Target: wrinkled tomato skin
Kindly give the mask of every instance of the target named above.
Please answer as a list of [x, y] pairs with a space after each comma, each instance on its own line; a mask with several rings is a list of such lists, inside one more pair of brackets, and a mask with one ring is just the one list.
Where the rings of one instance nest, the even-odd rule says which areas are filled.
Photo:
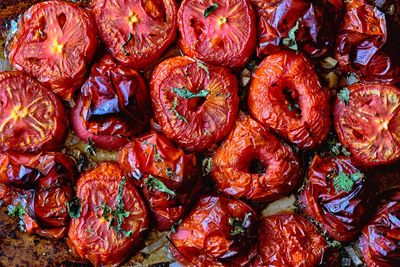
[[65, 109], [61, 101], [50, 91], [31, 78], [19, 72], [1, 72], [0, 77], [0, 151], [27, 152], [35, 152], [53, 150], [58, 149], [62, 144], [67, 134], [68, 120]]
[[295, 267], [306, 266], [318, 266], [322, 261], [327, 245], [325, 240], [314, 225], [302, 216], [295, 214], [284, 214], [280, 215], [275, 215], [263, 218], [260, 222], [259, 233], [259, 243], [258, 254], [252, 265], [253, 267], [272, 266], [291, 266]]
[[[121, 167], [133, 180], [135, 184], [141, 188], [144, 196], [152, 210], [155, 221], [155, 227], [159, 230], [169, 230], [174, 223], [181, 219], [188, 205], [194, 198], [201, 185], [199, 170], [195, 154], [187, 154], [181, 149], [177, 148], [165, 137], [157, 133], [153, 133], [134, 140], [126, 146], [120, 151], [118, 160]], [[147, 187], [145, 180], [150, 175], [154, 177], [163, 183], [166, 187], [174, 192], [175, 196]]]
[[334, 113], [334, 122], [336, 131], [341, 142], [344, 146], [348, 147], [354, 160], [360, 165], [365, 168], [391, 164], [397, 162], [400, 158], [400, 93], [399, 89], [391, 85], [377, 84], [368, 84], [358, 83], [348, 87], [350, 94], [348, 105], [338, 99], [336, 101]]
[[80, 199], [81, 211], [79, 218], [72, 218], [69, 229], [67, 243], [72, 250], [83, 259], [87, 259], [95, 266], [117, 266], [138, 249], [142, 242], [143, 235], [147, 229], [149, 222], [146, 206], [133, 184], [127, 179], [122, 191], [122, 201], [125, 210], [129, 213], [128, 217], [124, 217], [121, 229], [125, 231], [132, 231], [131, 235], [127, 237], [122, 233], [117, 233], [115, 229], [115, 221], [109, 227], [109, 223], [102, 215], [104, 211], [102, 207], [102, 203], [114, 210], [116, 210], [118, 192], [124, 178], [122, 170], [116, 163], [104, 162], [99, 164], [96, 168], [82, 174], [78, 179], [76, 187], [77, 197]]
[[70, 100], [75, 90], [83, 83], [90, 63], [93, 57], [97, 47], [96, 31], [90, 15], [84, 10], [74, 4], [70, 4], [63, 1], [46, 1], [46, 2], [35, 4], [23, 14], [19, 22], [17, 30], [8, 47], [8, 55], [11, 65], [16, 69], [24, 72], [36, 79], [63, 99]]
[[[176, 232], [171, 234], [170, 238], [171, 242], [171, 250], [174, 256], [178, 261], [186, 266], [244, 266], [256, 255], [257, 221], [257, 215], [251, 208], [244, 203], [238, 200], [234, 200], [223, 196], [202, 196], [190, 213], [177, 228]], [[229, 218], [237, 218], [244, 221], [246, 214], [250, 214], [246, 223], [244, 232], [235, 236], [231, 234], [232, 226], [229, 222]]]
[[[255, 25], [256, 21], [255, 15], [249, 0], [210, 1], [188, 0], [183, 0], [178, 12], [178, 28], [180, 33], [179, 46], [185, 55], [199, 59], [210, 64], [232, 68], [236, 69], [244, 66], [252, 55], [256, 44], [256, 29]], [[217, 3], [218, 7], [206, 17], [204, 15], [205, 9]]]
[[177, 17], [177, 7], [174, 0], [146, 0], [134, 1], [112, 0], [95, 0], [93, 3], [93, 11], [99, 30], [100, 37], [113, 57], [119, 62], [124, 65], [132, 68], [139, 69], [150, 65], [161, 56], [174, 41], [176, 37], [177, 27], [176, 23]]
[[310, 165], [307, 182], [300, 196], [300, 201], [305, 210], [306, 214], [318, 221], [331, 237], [339, 241], [350, 241], [356, 238], [359, 233], [368, 214], [367, 210], [370, 206], [370, 195], [368, 194], [366, 181], [363, 179], [359, 179], [352, 188], [350, 192], [343, 191], [337, 192], [333, 184], [333, 178], [341, 172], [347, 175], [361, 172], [354, 165], [350, 158], [341, 157], [337, 158], [320, 158], [317, 154]]
[[0, 154], [0, 201], [2, 201], [7, 205], [21, 205], [25, 211], [22, 220], [28, 233], [54, 238], [61, 238], [65, 236], [67, 229], [69, 219], [67, 211], [67, 202], [73, 198], [73, 185], [75, 177], [74, 164], [72, 160], [64, 154], [56, 152], [50, 152], [37, 155], [27, 155], [11, 153], [6, 153]]
[[[292, 149], [287, 145], [279, 140], [271, 133], [247, 115], [241, 113], [233, 129], [225, 141], [213, 156], [213, 167], [212, 176], [218, 190], [228, 195], [238, 198], [243, 198], [254, 201], [273, 201], [285, 195], [291, 191], [299, 184], [302, 172], [298, 158]], [[255, 161], [262, 170], [252, 170]]]
[[[265, 58], [253, 75], [249, 93], [248, 104], [250, 113], [262, 124], [271, 128], [286, 139], [290, 141], [302, 149], [311, 149], [321, 145], [326, 138], [330, 128], [330, 95], [328, 90], [321, 85], [311, 63], [302, 54], [297, 54], [291, 51], [280, 51]], [[292, 105], [290, 99], [298, 101], [300, 111], [296, 110]], [[289, 98], [286, 94], [290, 94]]]
[[144, 81], [140, 75], [134, 70], [123, 66], [115, 62], [110, 55], [104, 55], [92, 68], [90, 76], [81, 89], [81, 92], [71, 113], [71, 120], [73, 129], [77, 136], [86, 142], [91, 139], [97, 147], [109, 150], [116, 150], [128, 143], [129, 139], [134, 137], [144, 130], [148, 124], [151, 108], [150, 103], [149, 94]]
[[[224, 68], [211, 66], [199, 67], [199, 62], [188, 57], [174, 57], [163, 61], [154, 71], [151, 80], [151, 88], [150, 92], [156, 120], [160, 125], [163, 133], [171, 140], [183, 148], [189, 151], [198, 152], [205, 150], [223, 139], [232, 127], [238, 112], [239, 99], [238, 94], [238, 81], [234, 75]], [[198, 93], [202, 90], [208, 90], [208, 95], [204, 98], [199, 98], [185, 99], [173, 92], [173, 88], [185, 88], [192, 93]]]

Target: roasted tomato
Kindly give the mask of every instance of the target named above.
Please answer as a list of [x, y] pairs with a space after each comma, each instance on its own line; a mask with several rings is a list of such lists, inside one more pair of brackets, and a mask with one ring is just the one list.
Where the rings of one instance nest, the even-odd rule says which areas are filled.
[[334, 114], [335, 120], [335, 128], [342, 144], [349, 148], [353, 158], [365, 167], [389, 164], [394, 162], [400, 159], [400, 92], [398, 88], [390, 85], [382, 85], [364, 84], [361, 83], [352, 85], [340, 92], [336, 102]]
[[367, 185], [363, 174], [357, 169], [349, 158], [322, 158], [315, 156], [310, 166], [307, 183], [300, 196], [300, 201], [305, 209], [307, 215], [317, 220], [328, 233], [333, 238], [340, 241], [349, 241], [354, 239], [359, 233], [366, 217], [370, 202], [370, 197], [367, 190]]
[[313, 148], [321, 144], [327, 136], [330, 126], [330, 96], [329, 91], [322, 87], [314, 70], [312, 65], [303, 55], [288, 51], [282, 51], [273, 54], [265, 58], [261, 64], [256, 70], [253, 76], [248, 99], [249, 110], [255, 118], [263, 124], [271, 128], [286, 139], [303, 149], [308, 149]]
[[153, 73], [151, 83], [151, 95], [153, 107], [156, 119], [161, 126], [162, 130], [167, 137], [189, 151], [202, 151], [219, 141], [228, 133], [234, 123], [238, 110], [239, 99], [238, 94], [238, 83], [236, 77], [223, 68], [205, 65], [201, 62], [187, 57], [175, 57], [166, 60], [159, 65]]
[[72, 250], [81, 257], [89, 260], [94, 266], [118, 265], [134, 252], [141, 245], [143, 235], [147, 228], [149, 223], [147, 210], [144, 202], [132, 183], [123, 176], [122, 169], [115, 163], [111, 163], [103, 162], [94, 169], [82, 174], [79, 179], [76, 186], [77, 196], [80, 200], [81, 211], [79, 218], [72, 218], [70, 225], [67, 243]]
[[243, 266], [249, 262], [256, 254], [257, 229], [257, 215], [251, 208], [244, 203], [238, 200], [234, 200], [223, 196], [202, 196], [191, 212], [178, 227], [175, 233], [170, 235], [172, 253], [179, 262], [188, 266]]
[[275, 136], [248, 116], [240, 113], [239, 118], [229, 136], [213, 156], [213, 166], [212, 175], [218, 189], [226, 194], [239, 198], [244, 198], [256, 201], [272, 201], [283, 196], [293, 190], [298, 184], [301, 178], [301, 169], [299, 161], [293, 150], [287, 145], [278, 140]]
[[322, 262], [327, 245], [325, 240], [317, 230], [315, 226], [306, 219], [300, 215], [294, 214], [284, 214], [280, 215], [275, 215], [263, 218], [260, 223], [259, 234], [259, 249], [258, 254], [252, 266], [291, 266], [295, 267], [299, 266], [316, 266]]
[[136, 181], [137, 185], [141, 187], [155, 218], [155, 225], [158, 230], [169, 230], [174, 223], [181, 219], [188, 205], [193, 199], [200, 186], [199, 172], [195, 155], [191, 154], [185, 154], [183, 150], [175, 147], [166, 137], [154, 133], [135, 140], [122, 149], [119, 155], [119, 162], [121, 167]]
[[107, 48], [114, 58], [124, 65], [137, 69], [148, 65], [161, 56], [161, 55], [175, 39], [177, 30], [176, 21], [177, 6], [174, 0], [132, 0], [128, 1], [120, 0], [95, 0], [93, 10], [99, 29], [101, 38]]
[[129, 139], [141, 132], [148, 123], [151, 108], [150, 103], [149, 94], [142, 78], [136, 71], [115, 63], [110, 55], [106, 55], [94, 65], [89, 78], [82, 88], [76, 104], [71, 113], [71, 120], [73, 129], [77, 136], [87, 142], [90, 139], [100, 148], [111, 150], [116, 150], [128, 143]]
[[67, 203], [73, 198], [73, 185], [75, 176], [74, 167], [72, 160], [62, 153], [53, 153], [43, 153], [35, 156], [9, 153], [0, 155], [0, 201], [8, 205], [14, 216], [18, 215], [23, 222], [28, 233], [35, 233], [46, 237], [61, 238], [67, 233], [68, 220]]
[[68, 119], [64, 108], [60, 100], [49, 90], [45, 88], [33, 79], [18, 72], [2, 72], [0, 76], [0, 150], [7, 151], [30, 152], [52, 150], [58, 148], [63, 142], [66, 136], [66, 131], [68, 124]]
[[364, 227], [360, 241], [363, 255], [365, 261], [369, 267], [391, 267], [400, 265], [400, 193], [397, 193], [388, 200], [383, 203], [370, 223]]
[[234, 68], [238, 68], [244, 65], [250, 58], [255, 48], [256, 42], [256, 37], [255, 16], [249, 0], [231, 0], [227, 1], [217, 0], [184, 0], [181, 5], [178, 14], [178, 25], [181, 37], [179, 41], [180, 48], [186, 55], [197, 58], [205, 62], [216, 65]]
[[92, 59], [97, 45], [95, 29], [90, 17], [84, 10], [73, 4], [70, 4], [63, 1], [48, 1], [31, 6], [29, 10], [24, 13], [19, 22], [18, 29], [15, 34], [8, 47], [10, 63], [18, 70], [23, 71], [37, 79], [47, 87], [52, 89], [59, 96], [67, 100], [71, 99], [73, 92], [83, 83], [87, 70], [88, 66]]

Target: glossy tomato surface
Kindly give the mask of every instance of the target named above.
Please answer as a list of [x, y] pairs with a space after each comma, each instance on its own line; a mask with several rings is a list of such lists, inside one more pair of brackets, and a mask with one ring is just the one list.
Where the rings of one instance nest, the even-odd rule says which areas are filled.
[[67, 100], [71, 99], [73, 93], [83, 82], [97, 45], [96, 32], [90, 17], [84, 10], [73, 4], [70, 4], [63, 1], [48, 1], [34, 5], [23, 14], [19, 22], [18, 28], [8, 47], [9, 51], [8, 55], [11, 65], [16, 69], [22, 71], [35, 78], [62, 98]]
[[65, 138], [68, 124], [68, 119], [64, 107], [59, 99], [49, 90], [45, 88], [36, 81], [22, 73], [16, 72], [1, 72], [0, 78], [0, 150], [5, 151], [28, 152], [36, 152], [56, 149], [60, 147]]
[[118, 265], [136, 250], [142, 243], [143, 239], [143, 235], [147, 228], [149, 223], [148, 216], [145, 204], [134, 186], [128, 179], [124, 178], [121, 168], [115, 163], [111, 163], [103, 162], [94, 169], [84, 173], [80, 176], [76, 186], [77, 196], [80, 200], [81, 212], [79, 218], [72, 218], [70, 225], [67, 243], [72, 250], [81, 257], [88, 260], [95, 266]]
[[257, 229], [257, 215], [251, 208], [239, 200], [235, 200], [222, 196], [202, 196], [189, 214], [178, 227], [175, 233], [170, 235], [172, 253], [178, 261], [187, 266], [243, 266], [249, 262], [255, 255], [256, 251]]
[[216, 152], [213, 157], [213, 168], [212, 175], [218, 189], [226, 194], [239, 198], [243, 198], [255, 201], [273, 201], [285, 195], [294, 189], [299, 183], [302, 174], [301, 170], [300, 163], [294, 151], [287, 145], [279, 140], [270, 132], [259, 124], [249, 116], [241, 113], [233, 129], [226, 140]]
[[312, 65], [303, 55], [290, 51], [281, 51], [270, 55], [264, 59], [253, 75], [249, 95], [248, 103], [251, 114], [264, 125], [270, 127], [286, 139], [303, 149], [311, 149], [323, 143], [329, 131], [330, 125], [330, 98], [329, 91], [322, 86]]
[[127, 143], [131, 137], [132, 138], [142, 131], [148, 123], [151, 106], [149, 97], [149, 93], [142, 78], [135, 70], [128, 68], [116, 63], [110, 55], [104, 55], [92, 68], [89, 78], [83, 86], [71, 114], [71, 120], [73, 129], [76, 135], [86, 142], [91, 139], [97, 147], [109, 150], [114, 150], [118, 149]]
[[121, 64], [137, 69], [150, 65], [162, 55], [175, 39], [177, 30], [176, 21], [177, 6], [174, 0], [95, 0], [93, 3], [93, 11], [99, 30], [100, 37], [113, 57], [118, 60]]
[[186, 55], [197, 58], [210, 64], [234, 68], [242, 67], [250, 58], [255, 48], [256, 37], [255, 16], [249, 0], [233, 0], [223, 1], [219, 0], [215, 1], [208, 0], [204, 1], [200, 0], [184, 0], [181, 4], [178, 14], [178, 25], [180, 33], [179, 46]]
[[209, 148], [224, 137], [233, 126], [238, 110], [239, 99], [238, 94], [238, 83], [236, 77], [224, 68], [206, 65], [188, 57], [174, 57], [164, 61], [154, 70], [151, 81], [151, 95], [154, 113], [156, 119], [161, 126], [163, 133], [170, 139], [185, 149], [198, 152]]

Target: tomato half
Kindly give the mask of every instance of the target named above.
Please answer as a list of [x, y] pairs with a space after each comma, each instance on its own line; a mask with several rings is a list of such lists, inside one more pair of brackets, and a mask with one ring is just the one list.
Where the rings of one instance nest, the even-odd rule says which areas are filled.
[[255, 255], [256, 251], [257, 231], [257, 215], [251, 208], [244, 203], [238, 200], [234, 200], [223, 196], [202, 196], [189, 214], [178, 227], [175, 233], [170, 235], [172, 253], [178, 261], [187, 266], [243, 266], [249, 262]]
[[295, 53], [291, 51], [280, 51], [265, 58], [255, 72], [253, 76], [250, 88], [248, 103], [251, 114], [260, 122], [276, 131], [276, 132], [301, 148], [306, 149], [311, 149], [323, 143], [329, 131], [330, 125], [330, 96], [329, 91], [322, 86], [312, 65], [303, 55]]
[[0, 74], [0, 150], [7, 151], [30, 152], [43, 151], [57, 149], [63, 142], [66, 136], [66, 131], [68, 124], [68, 119], [64, 107], [59, 99], [50, 91], [31, 78], [19, 72], [4, 72]]
[[81, 92], [71, 113], [71, 120], [73, 129], [76, 135], [87, 143], [90, 138], [95, 145], [101, 148], [109, 150], [116, 150], [126, 144], [132, 138], [142, 131], [148, 123], [149, 119], [151, 106], [148, 91], [144, 82], [140, 75], [134, 70], [115, 63], [110, 55], [104, 55], [92, 68], [91, 73], [89, 78], [83, 86]]
[[118, 60], [121, 64], [138, 69], [150, 65], [165, 52], [168, 47], [175, 40], [177, 28], [176, 23], [176, 18], [177, 8], [174, 0], [131, 0], [127, 1], [121, 0], [95, 0], [93, 4], [93, 11], [100, 33], [100, 37], [113, 57]]
[[186, 55], [197, 58], [205, 62], [216, 65], [234, 68], [242, 67], [250, 58], [255, 48], [256, 33], [255, 22], [255, 16], [249, 0], [231, 0], [227, 1], [215, 0], [208, 0], [204, 1], [196, 0], [184, 0], [181, 4], [178, 14], [178, 25], [181, 37], [179, 41], [180, 48]]
[[119, 264], [130, 255], [135, 252], [142, 243], [142, 238], [144, 233], [147, 229], [149, 222], [146, 206], [141, 197], [130, 180], [124, 178], [121, 168], [115, 163], [102, 162], [94, 169], [93, 169], [81, 175], [76, 186], [77, 196], [80, 200], [81, 210], [80, 217], [71, 219], [67, 243], [74, 252], [81, 257], [90, 261], [93, 265], [98, 266], [111, 265], [115, 266]]
[[249, 199], [255, 201], [273, 201], [285, 195], [294, 189], [298, 184], [301, 179], [301, 169], [299, 160], [292, 149], [287, 145], [279, 140], [271, 133], [248, 116], [243, 114], [240, 114], [235, 126], [225, 141], [213, 156], [213, 165], [212, 176], [218, 189], [226, 194], [239, 198]]
[[174, 57], [164, 61], [154, 70], [151, 81], [151, 95], [153, 107], [156, 119], [161, 126], [163, 133], [170, 139], [189, 151], [203, 151], [222, 139], [226, 135], [233, 125], [238, 111], [239, 98], [238, 95], [238, 83], [236, 77], [230, 73], [227, 69], [223, 68], [206, 65], [188, 57]]
[[9, 51], [9, 59], [12, 66], [16, 69], [22, 71], [35, 78], [62, 98], [67, 100], [71, 99], [73, 93], [83, 82], [89, 65], [95, 52], [97, 44], [96, 36], [96, 32], [90, 17], [85, 11], [76, 5], [67, 3], [63, 1], [48, 1], [34, 5], [24, 13], [19, 22], [18, 28], [8, 47]]

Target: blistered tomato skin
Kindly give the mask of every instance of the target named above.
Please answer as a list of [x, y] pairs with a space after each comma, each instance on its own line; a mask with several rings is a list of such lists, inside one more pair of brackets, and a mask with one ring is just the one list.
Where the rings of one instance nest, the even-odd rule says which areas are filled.
[[81, 175], [76, 186], [77, 196], [80, 200], [81, 210], [80, 217], [71, 219], [67, 242], [70, 248], [79, 256], [90, 261], [95, 266], [103, 266], [108, 265], [117, 266], [137, 249], [142, 243], [143, 234], [147, 229], [149, 222], [147, 210], [144, 202], [132, 183], [127, 179], [125, 179], [122, 171], [118, 164], [105, 162], [100, 164], [95, 168]]
[[151, 81], [151, 96], [154, 113], [156, 119], [161, 126], [162, 132], [170, 139], [186, 150], [196, 152], [203, 151], [220, 141], [229, 131], [233, 125], [238, 111], [239, 100], [238, 93], [238, 83], [236, 77], [224, 68], [207, 65], [188, 57], [174, 57], [164, 61], [154, 70]]
[[35, 152], [53, 150], [59, 148], [65, 139], [68, 125], [68, 119], [63, 104], [53, 93], [31, 78], [19, 72], [1, 72], [0, 77], [0, 150], [4, 151], [25, 152]]
[[151, 107], [148, 90], [142, 78], [135, 70], [128, 68], [116, 63], [110, 55], [104, 55], [92, 68], [90, 76], [81, 89], [81, 92], [71, 113], [71, 120], [73, 129], [77, 136], [86, 142], [91, 139], [97, 147], [109, 150], [116, 150], [128, 143], [129, 139], [134, 137], [144, 130], [148, 123], [150, 114]]
[[272, 54], [264, 59], [253, 75], [249, 93], [248, 104], [250, 113], [262, 124], [271, 128], [286, 139], [290, 141], [302, 149], [311, 149], [316, 147], [323, 143], [329, 131], [330, 125], [330, 95], [328, 90], [322, 86], [312, 65], [302, 54], [297, 54], [291, 51], [281, 51]]
[[[178, 25], [180, 33], [179, 46], [186, 55], [197, 58], [210, 64], [234, 68], [242, 67], [250, 58], [255, 48], [256, 32], [255, 22], [256, 20], [255, 15], [249, 0], [244, 0], [214, 1], [184, 0], [181, 4], [178, 14]], [[216, 6], [209, 14], [206, 10]]]
[[171, 243], [171, 250], [174, 256], [178, 261], [186, 266], [244, 266], [254, 257], [256, 252], [257, 230], [257, 215], [251, 208], [244, 203], [238, 200], [234, 200], [223, 196], [202, 196], [191, 212], [178, 227], [175, 233], [172, 233], [170, 237]]
[[113, 57], [122, 64], [137, 69], [142, 68], [151, 64], [160, 57], [175, 40], [177, 28], [176, 24], [177, 16], [177, 7], [174, 0], [146, 0], [134, 1], [112, 0], [95, 0], [93, 3], [93, 11], [99, 30], [100, 37]]
[[233, 129], [225, 141], [213, 156], [213, 165], [212, 176], [218, 190], [237, 198], [243, 198], [255, 201], [273, 201], [285, 195], [294, 189], [298, 184], [301, 178], [302, 173], [299, 160], [292, 149], [287, 145], [276, 138], [274, 135], [248, 116], [241, 113]]
[[73, 4], [70, 4], [63, 1], [47, 1], [34, 5], [24, 13], [19, 22], [18, 28], [8, 47], [9, 52], [8, 56], [11, 64], [17, 70], [22, 71], [35, 78], [63, 99], [70, 100], [74, 92], [83, 82], [89, 65], [97, 48], [96, 31], [90, 16], [84, 10]]

